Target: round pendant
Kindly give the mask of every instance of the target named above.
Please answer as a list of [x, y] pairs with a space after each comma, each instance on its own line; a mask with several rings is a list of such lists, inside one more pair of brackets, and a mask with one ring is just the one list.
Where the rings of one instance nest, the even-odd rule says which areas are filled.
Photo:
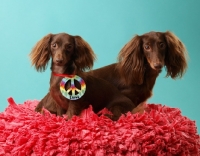
[[[60, 86], [60, 90], [63, 96], [70, 100], [76, 100], [82, 97], [84, 94], [86, 90], [86, 85], [83, 79], [80, 77], [76, 75], [72, 76], [74, 77], [64, 77], [61, 81]], [[70, 81], [69, 86], [70, 84], [69, 88], [65, 89], [66, 88], [66, 84], [69, 80]], [[80, 87], [78, 89], [75, 85], [75, 79]]]

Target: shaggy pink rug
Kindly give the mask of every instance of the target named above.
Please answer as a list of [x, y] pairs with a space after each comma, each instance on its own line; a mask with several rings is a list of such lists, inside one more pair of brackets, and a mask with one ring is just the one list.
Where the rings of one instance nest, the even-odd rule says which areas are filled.
[[0, 113], [0, 156], [23, 156], [27, 155], [34, 156], [71, 156], [75, 155], [98, 156], [119, 156], [123, 155], [130, 156], [149, 156], [153, 155], [160, 156], [170, 156], [174, 155], [181, 156], [196, 156], [200, 155], [200, 138], [196, 128], [195, 122], [181, 115], [181, 111], [176, 108], [171, 108], [158, 104], [147, 104], [147, 110], [143, 115], [127, 113], [127, 116], [123, 116], [116, 122], [114, 122], [102, 115], [99, 117], [95, 114], [93, 112], [91, 107], [83, 111], [81, 117], [74, 116], [71, 121], [66, 121], [65, 118], [55, 116], [44, 110], [44, 115], [42, 115], [33, 111], [38, 102], [37, 100], [32, 101], [28, 100], [23, 104], [16, 104], [12, 98], [8, 98], [9, 105], [4, 112]]

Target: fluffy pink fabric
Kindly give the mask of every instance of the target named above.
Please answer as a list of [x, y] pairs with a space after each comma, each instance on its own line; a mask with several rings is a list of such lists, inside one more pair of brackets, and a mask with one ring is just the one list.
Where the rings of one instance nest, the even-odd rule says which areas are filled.
[[0, 156], [22, 156], [26, 155], [35, 156], [59, 156], [74, 155], [119, 156], [123, 155], [132, 156], [140, 156], [159, 155], [157, 156], [186, 155], [195, 156], [200, 155], [200, 137], [197, 132], [195, 122], [181, 115], [181, 111], [176, 108], [170, 108], [166, 106], [151, 104], [147, 104], [148, 111], [141, 115], [128, 113], [127, 116], [123, 116], [116, 122], [114, 122], [102, 115], [99, 117], [95, 114], [93, 112], [91, 107], [83, 111], [81, 117], [74, 116], [71, 121], [66, 121], [65, 118], [55, 116], [44, 110], [44, 115], [34, 112], [34, 108], [39, 103], [36, 100], [32, 101], [28, 100], [23, 104], [16, 104], [12, 98], [8, 98], [9, 105], [4, 112], [0, 113]]

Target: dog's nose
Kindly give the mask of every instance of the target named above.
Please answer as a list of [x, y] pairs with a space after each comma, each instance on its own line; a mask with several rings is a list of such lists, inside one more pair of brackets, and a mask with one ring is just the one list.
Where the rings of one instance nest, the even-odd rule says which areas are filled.
[[58, 63], [62, 63], [64, 61], [61, 59], [57, 59], [56, 62]]
[[154, 68], [158, 70], [161, 70], [163, 66], [161, 65], [163, 64], [158, 63], [154, 63]]

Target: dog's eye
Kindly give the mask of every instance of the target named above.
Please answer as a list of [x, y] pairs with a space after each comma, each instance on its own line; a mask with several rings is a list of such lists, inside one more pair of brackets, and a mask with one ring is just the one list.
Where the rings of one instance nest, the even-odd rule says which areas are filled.
[[160, 43], [159, 44], [160, 48], [164, 48], [165, 46], [166, 45], [162, 42]]
[[72, 45], [71, 44], [66, 47], [71, 48], [72, 48]]
[[56, 48], [57, 46], [56, 42], [55, 44], [54, 42], [52, 45], [53, 48]]
[[148, 45], [144, 45], [144, 48], [147, 50], [151, 49], [150, 48], [150, 46]]
[[66, 44], [66, 49], [71, 49], [72, 47], [71, 43], [70, 45], [69, 43], [67, 46]]

